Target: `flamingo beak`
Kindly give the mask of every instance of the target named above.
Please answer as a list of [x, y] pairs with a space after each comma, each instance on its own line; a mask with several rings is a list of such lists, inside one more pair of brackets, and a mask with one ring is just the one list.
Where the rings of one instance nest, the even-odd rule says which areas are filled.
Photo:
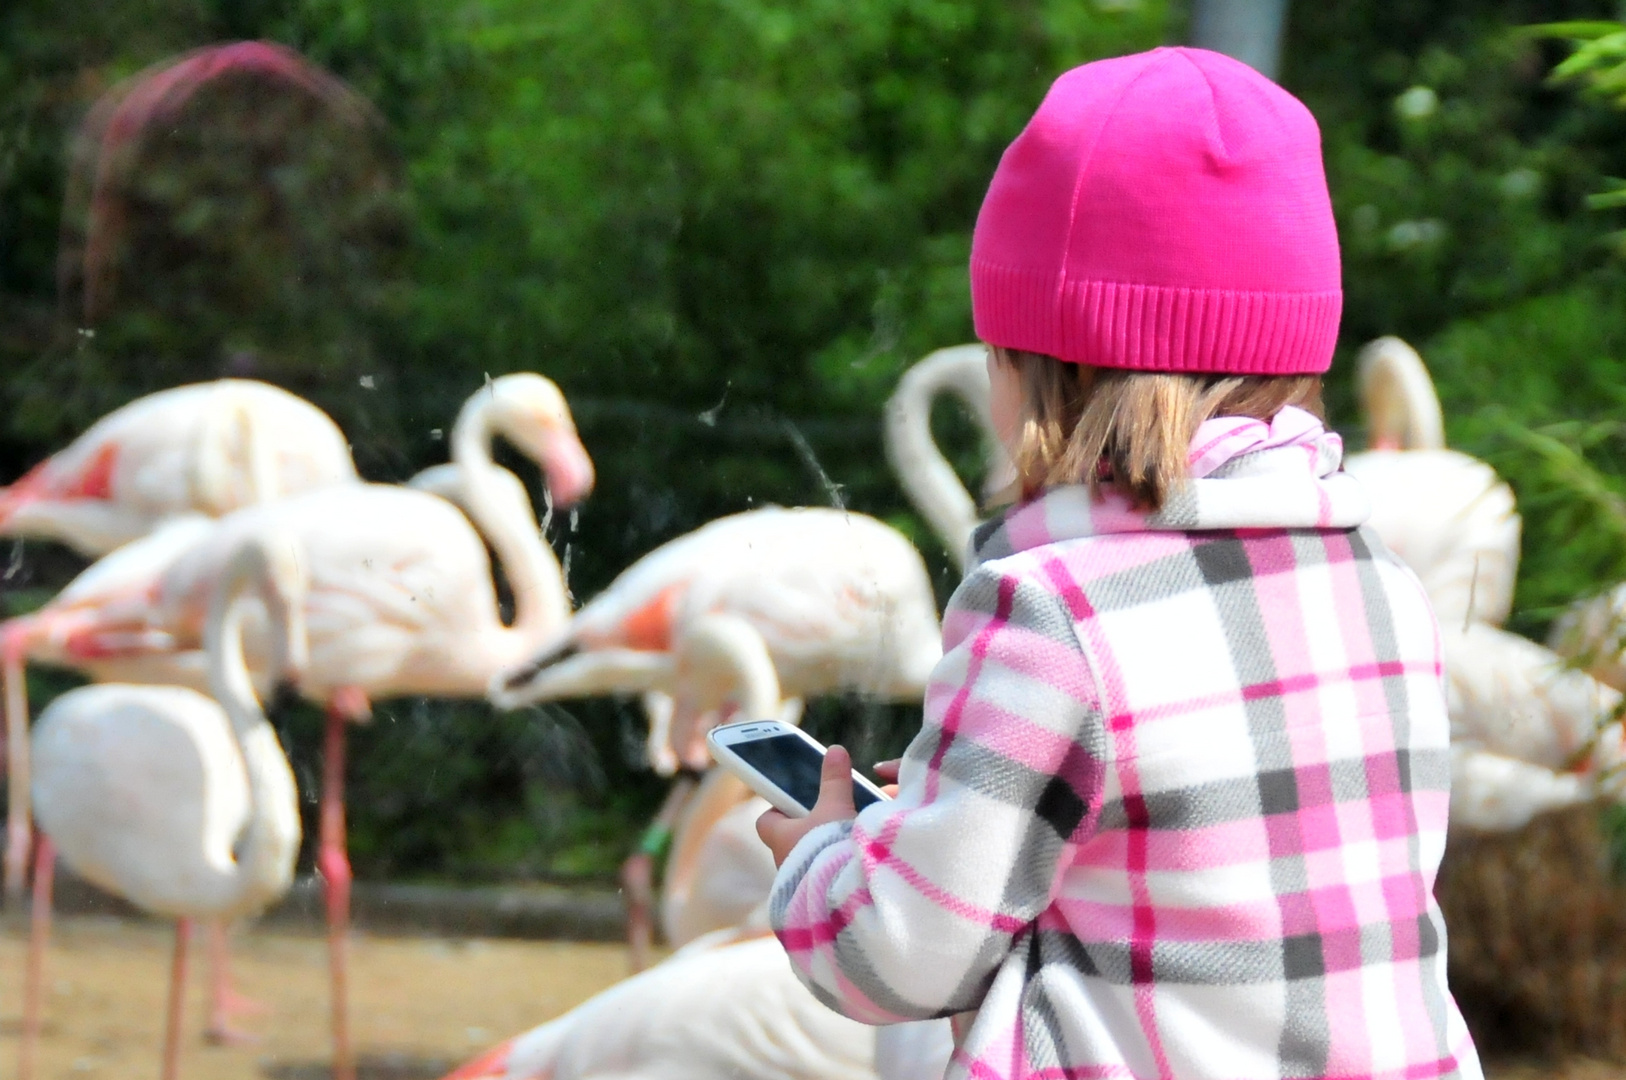
[[546, 436], [546, 454], [542, 457], [549, 491], [554, 507], [568, 508], [584, 499], [593, 489], [595, 478], [594, 465], [574, 431], [554, 431]]

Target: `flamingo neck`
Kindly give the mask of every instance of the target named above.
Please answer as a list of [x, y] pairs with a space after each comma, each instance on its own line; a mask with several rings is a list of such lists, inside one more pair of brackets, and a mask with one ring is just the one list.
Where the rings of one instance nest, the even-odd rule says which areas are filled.
[[1362, 360], [1359, 380], [1362, 404], [1370, 426], [1369, 445], [1374, 449], [1432, 450], [1445, 448], [1443, 416], [1436, 389], [1426, 367], [1416, 352], [1398, 338], [1383, 338], [1367, 347]]
[[288, 883], [299, 834], [296, 784], [276, 734], [264, 715], [244, 654], [242, 627], [250, 591], [260, 591], [271, 618], [276, 673], [288, 669], [291, 656], [303, 654], [303, 628], [296, 613], [303, 608], [303, 596], [290, 596], [287, 584], [276, 580], [261, 543], [251, 542], [239, 547], [230, 559], [211, 603], [204, 639], [209, 687], [225, 712], [242, 757], [248, 782], [250, 814], [236, 862], [236, 873], [226, 884], [225, 906], [248, 907], [278, 895]]
[[964, 571], [970, 538], [979, 521], [975, 501], [933, 439], [930, 427], [931, 406], [939, 393], [959, 390], [952, 370], [945, 365], [917, 366], [906, 373], [885, 410], [885, 443], [889, 459], [905, 492], [943, 543], [959, 568]]
[[559, 629], [569, 617], [570, 605], [561, 567], [543, 540], [535, 521], [499, 494], [490, 445], [498, 431], [493, 414], [494, 395], [482, 392], [465, 405], [451, 433], [451, 458], [459, 466], [466, 512], [495, 552], [514, 594], [515, 612], [514, 622], [503, 634], [513, 642], [516, 653], [523, 653]]
[[765, 649], [751, 650], [734, 658], [739, 682], [738, 701], [743, 720], [756, 720], [772, 718], [780, 712], [782, 704], [780, 684], [770, 658]]

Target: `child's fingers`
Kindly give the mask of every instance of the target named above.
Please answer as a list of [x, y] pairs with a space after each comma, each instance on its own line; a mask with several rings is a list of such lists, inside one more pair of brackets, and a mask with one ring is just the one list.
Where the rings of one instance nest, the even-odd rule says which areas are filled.
[[761, 814], [756, 822], [756, 831], [765, 844], [771, 848], [776, 848], [776, 841], [785, 824], [791, 820], [779, 810], [770, 808]]
[[893, 783], [897, 781], [902, 759], [892, 759], [887, 761], [877, 762], [872, 769], [877, 778], [887, 783]]
[[838, 745], [829, 748], [822, 764], [819, 797], [810, 817], [821, 823], [828, 821], [849, 819], [856, 816], [853, 797], [852, 766], [850, 756], [844, 748]]

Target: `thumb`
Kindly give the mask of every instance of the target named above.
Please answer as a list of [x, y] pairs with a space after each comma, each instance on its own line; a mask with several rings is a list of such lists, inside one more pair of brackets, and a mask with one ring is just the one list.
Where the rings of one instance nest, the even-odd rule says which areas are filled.
[[843, 820], [856, 816], [852, 788], [852, 767], [850, 755], [843, 747], [837, 745], [829, 748], [822, 762], [819, 798], [813, 815], [822, 821]]

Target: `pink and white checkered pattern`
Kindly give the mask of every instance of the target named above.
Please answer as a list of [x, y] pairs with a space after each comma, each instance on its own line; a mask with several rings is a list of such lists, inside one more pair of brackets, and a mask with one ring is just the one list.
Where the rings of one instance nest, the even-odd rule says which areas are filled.
[[[1417, 579], [1373, 536], [1294, 487], [1320, 477], [1354, 507], [1335, 460], [1279, 453], [1267, 468], [1251, 453], [1192, 486], [1178, 528], [1090, 501], [1082, 489], [1057, 488], [984, 528], [976, 544], [982, 562], [956, 592], [944, 621], [945, 654], [927, 693], [924, 728], [905, 755], [898, 800], [808, 834], [781, 869], [771, 905], [773, 922], [801, 978], [832, 1008], [873, 1024], [977, 1011], [948, 1074], [951, 1078], [1480, 1078], [1476, 1053], [1446, 986], [1444, 929], [1431, 889], [1444, 844], [1450, 767], [1437, 626]], [[1284, 522], [1281, 502], [1260, 509], [1266, 528], [1236, 529], [1239, 507], [1219, 486], [1234, 476], [1256, 495], [1277, 470], [1305, 520]], [[1201, 507], [1223, 505], [1224, 530], [1206, 527]]]

